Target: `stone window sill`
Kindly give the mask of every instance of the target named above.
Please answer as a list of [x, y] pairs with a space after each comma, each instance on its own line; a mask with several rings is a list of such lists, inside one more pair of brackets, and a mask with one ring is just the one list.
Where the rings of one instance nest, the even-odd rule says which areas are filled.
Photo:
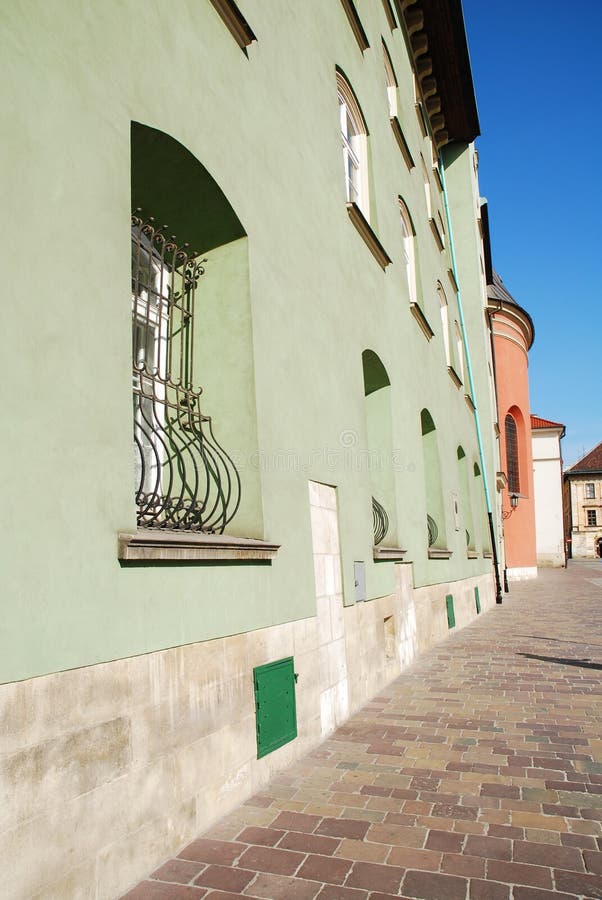
[[453, 366], [448, 366], [447, 369], [451, 379], [455, 385], [458, 389], [462, 387], [463, 383], [460, 377], [456, 371]]
[[410, 309], [411, 312], [428, 341], [430, 341], [434, 335], [434, 332], [420, 306], [417, 302], [410, 302]]
[[415, 165], [408, 145], [402, 130], [399, 120], [397, 116], [392, 116], [390, 120], [391, 127], [396, 141], [408, 168], [412, 169]]
[[141, 529], [134, 533], [118, 533], [118, 558], [122, 561], [188, 561], [192, 562], [217, 561], [269, 561], [275, 557], [280, 545], [254, 539], [234, 537], [227, 535], [220, 535], [185, 532], [156, 531], [149, 529]]
[[443, 238], [440, 232], [436, 222], [434, 218], [429, 218], [429, 223], [433, 236], [438, 247], [441, 252], [444, 248], [444, 243]]
[[468, 550], [467, 553], [467, 558], [470, 559], [476, 559], [478, 558], [478, 554], [476, 551], [472, 550]]
[[399, 561], [403, 560], [407, 551], [403, 549], [395, 547], [384, 547], [379, 545], [373, 547], [373, 557], [374, 561], [395, 561], [395, 560]]
[[493, 555], [491, 551], [483, 551], [483, 555], [482, 553], [483, 558], [492, 559], [493, 557]]
[[464, 397], [467, 404], [471, 411], [474, 412], [475, 408], [475, 405], [471, 397], [468, 393], [465, 393]]
[[353, 202], [347, 202], [347, 209], [350, 219], [373, 255], [383, 270], [391, 263], [391, 259], [384, 249], [370, 225], [358, 206]]
[[341, 0], [342, 5], [346, 14], [351, 28], [362, 53], [370, 47], [369, 42], [366, 34], [354, 4], [352, 0]]
[[222, 20], [242, 50], [247, 54], [246, 47], [257, 39], [251, 28], [233, 0], [211, 0], [212, 4]]
[[428, 549], [428, 558], [433, 560], [438, 559], [447, 559], [451, 558], [453, 551], [447, 549], [441, 548], [432, 548], [432, 547]]

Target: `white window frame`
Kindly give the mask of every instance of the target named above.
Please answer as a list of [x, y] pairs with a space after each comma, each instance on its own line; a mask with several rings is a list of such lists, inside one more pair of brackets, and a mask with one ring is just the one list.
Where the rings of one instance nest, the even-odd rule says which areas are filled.
[[[147, 288], [140, 289], [138, 294], [132, 293], [132, 307], [136, 330], [141, 329], [144, 333], [145, 353], [140, 353], [140, 341], [136, 341], [139, 353], [133, 364], [137, 370], [133, 375], [134, 388], [141, 394], [140, 406], [146, 409], [152, 420], [157, 420], [163, 425], [165, 418], [165, 408], [167, 369], [167, 342], [169, 319], [169, 304], [170, 274], [168, 268], [151, 255], [150, 246], [140, 251], [150, 255], [150, 265], [153, 283], [151, 287], [154, 303]], [[142, 448], [142, 453], [145, 460], [145, 479], [142, 489], [145, 494], [155, 493], [161, 482], [161, 470], [165, 456], [164, 447], [155, 434], [155, 426], [144, 429], [142, 409], [136, 409], [134, 417], [134, 433]], [[136, 467], [135, 484], [139, 484], [140, 472]]]
[[[586, 527], [598, 527], [598, 523], [597, 510], [595, 509], [586, 509]], [[594, 514], [593, 515], [594, 522], [590, 522], [590, 514]]]
[[389, 52], [384, 41], [382, 43], [384, 62], [384, 66], [386, 86], [389, 109], [389, 116], [391, 119], [398, 116], [398, 83]]
[[402, 244], [409, 297], [410, 302], [414, 303], [417, 302], [417, 284], [416, 261], [414, 231], [411, 219], [407, 208], [403, 200], [399, 197], [399, 203], [402, 234]]
[[346, 199], [348, 203], [355, 203], [361, 211], [365, 219], [369, 221], [368, 169], [367, 162], [368, 155], [367, 134], [367, 128], [357, 101], [350, 86], [341, 73], [337, 71], [337, 87], [339, 106], [339, 121], [342, 145], [345, 182]]
[[433, 219], [432, 198], [430, 179], [424, 158], [421, 153], [421, 164], [423, 176], [424, 191], [427, 213], [427, 217], [430, 221]]
[[440, 282], [437, 287], [437, 292], [440, 302], [440, 306], [442, 333], [444, 345], [446, 364], [449, 368], [451, 366], [449, 320], [449, 307], [445, 292]]
[[[595, 483], [589, 482], [584, 484], [584, 499], [595, 499]], [[588, 489], [591, 485], [591, 493], [588, 492]]]
[[456, 320], [454, 323], [454, 327], [456, 342], [456, 349], [458, 370], [458, 374], [463, 384], [465, 380], [464, 350], [462, 335], [459, 324]]

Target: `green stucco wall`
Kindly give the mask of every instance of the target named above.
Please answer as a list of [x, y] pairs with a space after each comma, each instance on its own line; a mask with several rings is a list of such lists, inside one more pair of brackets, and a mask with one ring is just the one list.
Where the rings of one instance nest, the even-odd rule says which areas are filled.
[[[26, 0], [0, 9], [2, 40], [2, 155], [5, 265], [1, 328], [5, 337], [3, 394], [3, 610], [0, 625], [0, 680], [9, 681], [243, 631], [315, 614], [308, 479], [337, 485], [345, 602], [353, 603], [353, 561], [366, 560], [369, 598], [393, 591], [394, 563], [372, 563], [371, 476], [356, 458], [368, 444], [362, 363], [366, 347], [378, 354], [388, 372], [396, 500], [396, 539], [407, 551], [417, 585], [452, 581], [490, 571], [489, 559], [467, 560], [464, 534], [453, 531], [450, 496], [459, 490], [456, 447], [464, 446], [470, 469], [478, 457], [472, 413], [447, 373], [435, 283], [442, 280], [452, 307], [449, 251], [439, 252], [428, 225], [419, 157], [427, 151], [414, 106], [411, 69], [401, 29], [390, 32], [380, 0], [362, 4], [362, 20], [373, 46], [361, 54], [340, 3], [246, 0], [239, 4], [259, 40], [243, 55], [208, 0], [90, 4], [73, 0]], [[199, 292], [201, 335], [197, 372], [219, 439], [238, 462], [244, 495], [241, 511], [227, 531], [282, 544], [273, 565], [154, 565], [121, 567], [117, 559], [117, 532], [134, 530], [131, 400], [130, 215], [130, 129], [133, 121], [161, 130], [185, 146], [217, 181], [247, 235], [207, 253], [206, 298]], [[448, 177], [462, 280], [488, 454], [488, 479], [495, 473], [490, 403], [469, 148], [461, 147], [450, 165]], [[383, 272], [352, 225], [345, 207], [335, 76], [337, 63], [346, 72], [366, 116], [369, 132], [372, 224], [393, 263]], [[428, 560], [420, 409], [428, 408], [436, 423], [451, 560]], [[398, 196], [406, 201], [416, 228], [421, 276], [419, 297], [436, 336], [428, 343], [410, 312], [399, 225]], [[390, 129], [380, 37], [385, 35], [399, 84], [400, 121], [417, 163], [409, 172]], [[442, 203], [433, 181], [435, 207]]]

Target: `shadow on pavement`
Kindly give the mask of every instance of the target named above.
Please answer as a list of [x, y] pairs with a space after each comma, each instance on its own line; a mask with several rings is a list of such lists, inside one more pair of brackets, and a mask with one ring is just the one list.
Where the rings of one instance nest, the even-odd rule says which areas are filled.
[[519, 653], [518, 655], [531, 659], [550, 662], [572, 666], [598, 670], [602, 670], [602, 663], [595, 663], [590, 661], [571, 658], [565, 658], [539, 655], [528, 653]]

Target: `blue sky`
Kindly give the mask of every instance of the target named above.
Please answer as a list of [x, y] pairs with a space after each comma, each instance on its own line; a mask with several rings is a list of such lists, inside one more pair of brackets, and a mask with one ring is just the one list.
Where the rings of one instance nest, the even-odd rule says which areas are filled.
[[570, 4], [539, 0], [463, 0], [464, 11], [482, 134], [476, 141], [480, 159], [480, 191], [489, 203], [493, 263], [511, 294], [531, 314], [535, 325], [535, 342], [530, 354], [531, 413], [566, 424], [567, 433], [562, 446], [567, 466], [602, 440], [601, 347], [602, 177], [602, 118], [601, 85], [602, 3], [597, 0], [577, 0]]

